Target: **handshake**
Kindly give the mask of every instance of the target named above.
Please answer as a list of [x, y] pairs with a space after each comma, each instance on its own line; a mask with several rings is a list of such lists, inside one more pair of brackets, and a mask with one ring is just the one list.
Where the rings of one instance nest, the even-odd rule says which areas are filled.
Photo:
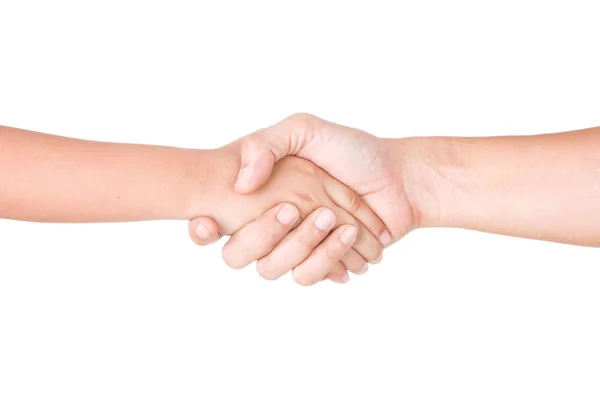
[[403, 182], [412, 155], [400, 153], [401, 144], [383, 140], [362, 131], [334, 124], [306, 114], [296, 114], [275, 125], [252, 134], [202, 157], [208, 166], [202, 168], [206, 173], [202, 186], [207, 188], [193, 204], [201, 205], [191, 213], [202, 216], [189, 221], [189, 234], [196, 244], [203, 245], [212, 243], [224, 235], [232, 235], [223, 248], [223, 259], [231, 268], [242, 268], [256, 260], [258, 273], [265, 279], [274, 280], [291, 271], [295, 281], [302, 285], [311, 285], [327, 278], [340, 284], [349, 280], [348, 271], [360, 275], [368, 270], [368, 264], [381, 261], [383, 249], [399, 239], [418, 224], [424, 213], [415, 209]]
[[0, 126], [0, 218], [45, 222], [105, 222], [171, 219], [189, 220], [189, 235], [199, 245], [211, 244], [222, 235], [232, 236], [223, 248], [223, 259], [232, 268], [241, 268], [256, 260], [260, 276], [273, 280], [289, 272], [300, 285], [312, 285], [326, 278], [341, 284], [349, 279], [348, 271], [360, 275], [381, 259], [383, 249], [413, 230], [420, 227], [451, 227], [580, 245], [600, 246], [600, 188], [598, 177], [600, 169], [600, 127], [547, 135], [468, 138], [436, 137], [381, 139], [357, 129], [341, 126], [310, 115], [298, 114], [216, 150], [196, 150], [167, 147], [85, 141]]

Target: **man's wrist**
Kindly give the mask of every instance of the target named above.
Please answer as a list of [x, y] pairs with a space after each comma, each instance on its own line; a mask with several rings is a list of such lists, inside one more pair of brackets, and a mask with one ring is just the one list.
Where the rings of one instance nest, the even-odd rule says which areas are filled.
[[429, 227], [454, 226], [458, 217], [459, 209], [459, 202], [464, 201], [461, 197], [460, 182], [464, 161], [460, 144], [454, 138], [434, 137], [411, 137], [399, 139], [387, 139], [388, 145], [393, 151], [393, 158], [395, 165], [395, 176], [402, 186], [411, 206], [415, 228]]

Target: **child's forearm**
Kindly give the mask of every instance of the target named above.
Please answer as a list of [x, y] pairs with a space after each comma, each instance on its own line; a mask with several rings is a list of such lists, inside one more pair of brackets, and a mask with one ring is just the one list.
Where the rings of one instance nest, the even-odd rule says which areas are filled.
[[61, 137], [0, 126], [0, 218], [49, 222], [97, 222], [192, 218], [191, 210], [199, 208], [197, 202], [209, 170], [203, 151], [157, 146], [95, 142]]
[[546, 135], [478, 138], [415, 138], [407, 141], [425, 161], [427, 172], [418, 184], [429, 188], [430, 197], [425, 199], [429, 211], [424, 212], [422, 225], [466, 228], [495, 233], [584, 245], [600, 246], [600, 127], [577, 131]]

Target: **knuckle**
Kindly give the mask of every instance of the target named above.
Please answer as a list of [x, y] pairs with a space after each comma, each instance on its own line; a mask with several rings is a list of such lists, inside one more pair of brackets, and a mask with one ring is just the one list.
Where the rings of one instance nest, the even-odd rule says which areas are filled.
[[260, 133], [254, 133], [242, 138], [241, 142], [241, 146], [242, 154], [243, 154], [262, 145], [262, 137]]
[[299, 234], [297, 238], [297, 242], [303, 250], [312, 250], [318, 242], [317, 241], [317, 235], [316, 228], [315, 230], [311, 230], [308, 232], [303, 232]]
[[259, 130], [249, 135], [242, 139], [245, 144], [248, 145], [252, 145], [261, 144], [263, 140], [263, 136], [262, 135], [263, 131]]
[[263, 248], [271, 246], [275, 244], [280, 241], [281, 237], [287, 232], [286, 227], [274, 219], [265, 219], [259, 226], [258, 231], [254, 233], [254, 237], [259, 239], [258, 243], [252, 245], [252, 248], [256, 251], [262, 250]]
[[322, 170], [315, 164], [311, 162], [302, 162], [301, 165], [304, 170], [305, 174], [306, 174], [312, 177], [317, 176], [321, 173]]
[[360, 196], [353, 191], [351, 190], [347, 190], [346, 195], [346, 201], [349, 208], [349, 212], [353, 214], [355, 214], [358, 212], [362, 205], [362, 200]]
[[296, 237], [296, 241], [304, 251], [310, 251], [322, 241], [327, 232], [319, 230], [315, 225], [313, 221], [309, 219], [304, 222], [300, 229], [298, 229], [298, 233]]
[[319, 118], [311, 114], [307, 113], [297, 113], [288, 117], [288, 121], [290, 121], [293, 125], [296, 130], [305, 134], [309, 138], [319, 131], [323, 124], [323, 121]]
[[355, 221], [352, 225], [356, 227], [357, 229], [357, 235], [355, 241], [354, 240], [353, 246], [355, 246], [359, 245], [363, 243], [365, 239], [365, 231], [363, 226]]
[[333, 243], [329, 246], [324, 246], [319, 248], [319, 252], [324, 260], [327, 264], [331, 264], [336, 263], [340, 259], [339, 255], [341, 252], [341, 247], [338, 243]]
[[299, 112], [291, 115], [287, 118], [289, 121], [293, 122], [298, 125], [309, 124], [314, 120], [317, 118], [313, 115], [309, 113], [303, 112]]
[[291, 194], [292, 198], [296, 204], [298, 204], [300, 211], [305, 211], [311, 212], [318, 208], [319, 201], [316, 195], [315, 196], [315, 191], [307, 190], [299, 191], [301, 190], [293, 190]]
[[303, 184], [315, 187], [321, 186], [322, 182], [318, 179], [324, 174], [323, 170], [315, 164], [295, 155], [291, 155], [284, 158], [278, 162], [279, 166], [285, 165], [289, 168], [294, 170], [297, 176], [296, 179], [300, 179]]

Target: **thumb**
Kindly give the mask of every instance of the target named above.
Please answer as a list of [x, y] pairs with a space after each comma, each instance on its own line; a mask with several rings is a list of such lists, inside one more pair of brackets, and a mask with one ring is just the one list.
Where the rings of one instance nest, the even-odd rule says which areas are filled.
[[312, 115], [304, 114], [295, 114], [270, 127], [252, 134], [242, 139], [241, 144], [241, 166], [235, 186], [236, 192], [245, 194], [253, 192], [262, 186], [268, 179], [276, 162], [288, 155], [297, 154], [312, 139], [317, 123], [322, 121]]
[[[235, 185], [236, 192], [244, 194], [251, 193], [255, 191], [263, 185], [268, 179], [272, 171], [274, 164], [280, 157], [276, 157], [271, 148], [275, 145], [271, 142], [278, 139], [274, 138], [267, 140], [262, 134], [262, 132], [258, 132], [242, 139], [241, 146], [241, 165]], [[285, 157], [286, 152], [282, 151]]]
[[188, 222], [188, 233], [191, 239], [198, 245], [203, 246], [211, 244], [217, 241], [222, 236], [219, 232], [218, 224], [212, 219], [207, 217], [199, 217], [192, 220]]

